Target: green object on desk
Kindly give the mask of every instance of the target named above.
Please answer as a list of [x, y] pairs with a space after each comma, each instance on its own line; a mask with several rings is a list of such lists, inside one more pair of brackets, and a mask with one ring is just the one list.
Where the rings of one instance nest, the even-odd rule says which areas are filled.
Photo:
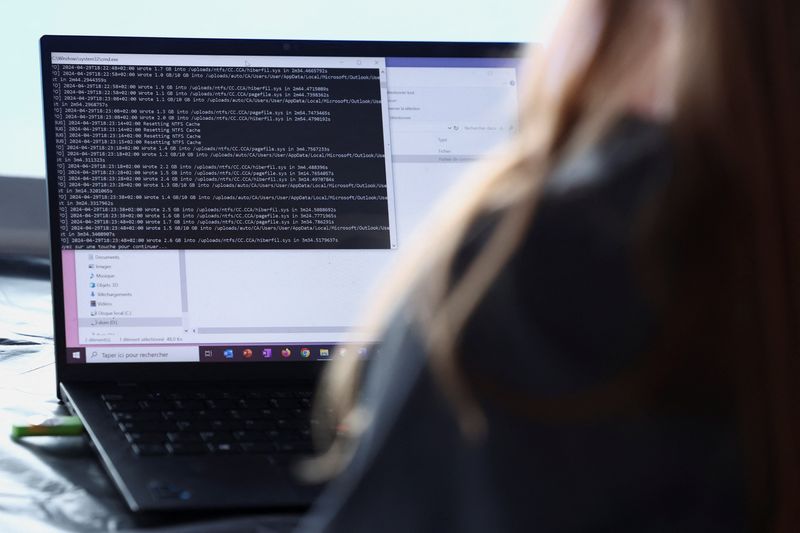
[[11, 430], [11, 437], [16, 438], [36, 436], [74, 436], [83, 434], [84, 428], [79, 418], [75, 416], [53, 416], [51, 417], [41, 417], [31, 420], [27, 423], [17, 424], [13, 424]]

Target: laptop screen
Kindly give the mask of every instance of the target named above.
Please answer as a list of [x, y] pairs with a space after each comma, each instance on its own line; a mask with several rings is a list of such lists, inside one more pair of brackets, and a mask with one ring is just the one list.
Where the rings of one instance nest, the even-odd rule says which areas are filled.
[[340, 354], [363, 355], [372, 339], [361, 337], [356, 325], [365, 302], [396, 258], [423, 228], [428, 216], [473, 162], [513, 135], [517, 125], [518, 61], [514, 58], [153, 54], [78, 52], [52, 52], [44, 81], [53, 91], [46, 113], [53, 127], [48, 146], [56, 173], [48, 177], [59, 199], [50, 212], [56, 217], [63, 284], [63, 312], [67, 364], [182, 362], [187, 363], [285, 362], [326, 360]]

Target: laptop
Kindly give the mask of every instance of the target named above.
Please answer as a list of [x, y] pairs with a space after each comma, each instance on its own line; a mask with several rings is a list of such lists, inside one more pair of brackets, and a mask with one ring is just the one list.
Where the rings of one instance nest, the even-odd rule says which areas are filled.
[[321, 488], [303, 484], [292, 474], [295, 461], [312, 453], [310, 407], [319, 372], [336, 357], [375, 357], [375, 339], [361, 337], [356, 325], [361, 307], [392, 263], [423, 228], [425, 219], [472, 163], [515, 134], [520, 51], [516, 44], [292, 41], [43, 36], [41, 43], [58, 396], [83, 422], [96, 453], [131, 511], [306, 508]]

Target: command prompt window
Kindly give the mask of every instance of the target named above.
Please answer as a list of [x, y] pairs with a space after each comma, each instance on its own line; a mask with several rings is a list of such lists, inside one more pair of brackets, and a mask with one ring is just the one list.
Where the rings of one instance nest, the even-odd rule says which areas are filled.
[[138, 56], [138, 64], [119, 64], [119, 57], [111, 56], [106, 64], [62, 54], [53, 57], [52, 80], [61, 238], [66, 249], [387, 249], [393, 246], [391, 171], [383, 62], [364, 59], [343, 66], [328, 58], [302, 58], [287, 66], [263, 66], [247, 62], [233, 64], [224, 57], [202, 56], [189, 61], [170, 60], [168, 56]]

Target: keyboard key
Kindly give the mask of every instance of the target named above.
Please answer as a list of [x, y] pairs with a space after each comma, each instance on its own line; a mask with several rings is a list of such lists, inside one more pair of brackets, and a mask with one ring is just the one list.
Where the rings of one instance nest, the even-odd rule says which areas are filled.
[[263, 441], [258, 441], [254, 442], [240, 442], [239, 445], [244, 453], [261, 453], [265, 454], [274, 452], [274, 447], [272, 443], [267, 442]]
[[233, 436], [239, 441], [249, 441], [247, 442], [266, 441], [268, 438], [266, 432], [258, 431], [234, 431]]
[[153, 391], [150, 392], [130, 393], [129, 398], [139, 400], [162, 400], [165, 398], [161, 392]]
[[209, 422], [211, 431], [224, 431], [228, 432], [236, 430], [240, 430], [244, 429], [243, 421], [233, 420], [213, 420]]
[[210, 399], [205, 401], [206, 407], [209, 409], [220, 409], [229, 410], [237, 407], [237, 403], [232, 399]]
[[309, 421], [300, 419], [280, 419], [276, 421], [277, 429], [307, 429], [309, 426]]
[[123, 421], [118, 424], [119, 428], [124, 432], [130, 433], [137, 432], [143, 433], [150, 432], [164, 432], [176, 430], [176, 425], [172, 422], [160, 420], [162, 421]]
[[298, 400], [294, 399], [286, 398], [272, 398], [270, 401], [273, 407], [281, 409], [290, 409], [299, 408], [301, 404]]
[[238, 401], [238, 407], [245, 409], [267, 409], [272, 407], [271, 401], [267, 399], [258, 398], [254, 399], [247, 398]]
[[175, 422], [177, 427], [178, 431], [191, 431], [195, 432], [204, 431], [208, 431], [212, 429], [209, 421], [201, 420], [179, 420]]
[[199, 442], [171, 442], [166, 445], [169, 452], [176, 455], [192, 455], [205, 454], [210, 452], [207, 446]]
[[107, 401], [105, 402], [108, 409], [115, 412], [123, 412], [138, 411], [139, 409], [139, 405], [133, 401], [117, 400]]
[[199, 433], [187, 432], [171, 432], [167, 434], [170, 442], [177, 443], [201, 442], [202, 440]]
[[230, 432], [216, 431], [206, 431], [204, 432], [200, 432], [199, 435], [203, 441], [215, 443], [220, 442], [231, 442], [234, 440], [232, 435]]
[[195, 418], [207, 420], [222, 419], [226, 418], [225, 411], [218, 409], [206, 409], [192, 412], [196, 415]]
[[105, 394], [101, 394], [101, 399], [105, 400], [106, 401], [120, 401], [125, 399], [126, 397], [121, 394], [115, 393], [109, 393]]
[[125, 433], [126, 439], [131, 443], [163, 443], [167, 441], [167, 437], [165, 433], [155, 432], [133, 432], [131, 433]]
[[277, 427], [273, 421], [265, 420], [243, 420], [242, 423], [243, 429], [248, 431], [261, 430], [269, 430], [273, 429]]
[[230, 418], [243, 420], [244, 419], [252, 419], [261, 418], [261, 414], [258, 410], [242, 409], [228, 411], [228, 415]]
[[205, 444], [211, 452], [218, 454], [227, 454], [240, 453], [242, 450], [238, 443], [232, 442], [210, 442]]
[[161, 444], [149, 443], [137, 443], [132, 445], [133, 452], [140, 456], [153, 456], [164, 455], [168, 453], [168, 452], [165, 446]]
[[172, 408], [178, 410], [194, 410], [196, 411], [204, 409], [206, 406], [206, 402], [198, 400], [184, 399], [186, 400], [176, 400], [171, 403], [173, 404]]
[[149, 412], [135, 411], [133, 412], [114, 412], [113, 415], [116, 421], [120, 422], [131, 421], [150, 421], [163, 420], [161, 414], [156, 412]]
[[141, 409], [147, 411], [161, 411], [170, 408], [170, 403], [162, 400], [154, 400], [141, 400], [137, 403]]
[[300, 450], [298, 444], [294, 442], [280, 442], [276, 443], [276, 447], [277, 451], [282, 452], [299, 452]]

